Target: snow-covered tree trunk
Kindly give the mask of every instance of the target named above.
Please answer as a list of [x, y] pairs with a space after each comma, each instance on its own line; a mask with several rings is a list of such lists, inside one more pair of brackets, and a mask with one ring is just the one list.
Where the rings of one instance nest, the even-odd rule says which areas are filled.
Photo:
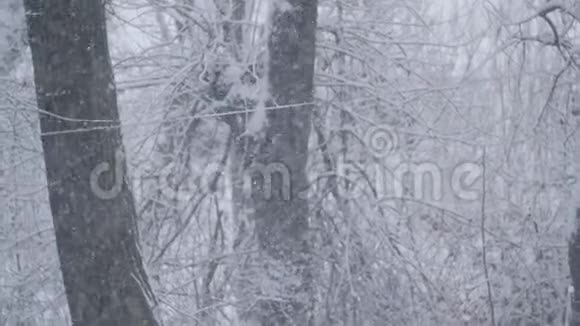
[[41, 111], [40, 119], [50, 201], [61, 268], [73, 325], [120, 326], [157, 326], [149, 301], [152, 297], [138, 247], [136, 227], [136, 213], [132, 195], [123, 174], [125, 169], [115, 86], [108, 48], [104, 1], [45, 0], [26, 0], [25, 5], [35, 76], [38, 105]]
[[[262, 185], [255, 187], [251, 202], [250, 218], [254, 224], [260, 250], [262, 271], [259, 279], [261, 296], [252, 314], [253, 321], [260, 325], [312, 325], [313, 285], [311, 247], [309, 229], [309, 203], [303, 193], [308, 186], [307, 173], [308, 145], [311, 128], [316, 31], [317, 21], [317, 1], [309, 0], [274, 1], [270, 19], [272, 28], [268, 43], [269, 56], [268, 73], [271, 102], [269, 106], [277, 108], [267, 111], [264, 132], [256, 138], [257, 144], [253, 161], [254, 171], [262, 174]], [[270, 175], [272, 187], [265, 186]]]

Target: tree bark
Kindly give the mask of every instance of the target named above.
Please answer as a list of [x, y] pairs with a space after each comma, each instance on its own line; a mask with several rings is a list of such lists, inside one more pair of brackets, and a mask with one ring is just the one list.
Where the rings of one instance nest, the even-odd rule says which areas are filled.
[[[572, 192], [572, 202], [574, 218], [573, 230], [569, 244], [569, 265], [573, 291], [570, 296], [569, 300], [571, 301], [569, 304], [571, 311], [568, 312], [569, 316], [568, 321], [570, 326], [580, 326], [580, 182], [577, 181]], [[573, 90], [573, 97], [571, 116], [577, 127], [580, 122], [580, 74], [576, 74], [576, 84]], [[580, 177], [580, 137], [576, 136], [573, 151], [571, 158], [572, 162], [571, 166], [576, 178]]]
[[[41, 111], [40, 119], [50, 202], [62, 274], [73, 325], [117, 326], [157, 326], [149, 301], [153, 299], [138, 248], [135, 207], [131, 192], [123, 175], [126, 165], [122, 155], [123, 151], [115, 86], [108, 48], [104, 2], [100, 0], [25, 0], [29, 38], [32, 52], [38, 105]], [[113, 193], [106, 196], [94, 191], [98, 186], [90, 180], [96, 166], [105, 167], [96, 174], [99, 187], [105, 190], [113, 189]], [[115, 173], [104, 170], [112, 164], [116, 166]]]
[[[267, 122], [263, 138], [259, 139], [253, 160], [254, 165], [262, 175], [262, 185], [254, 189], [251, 204], [251, 214], [261, 254], [260, 264], [265, 267], [263, 273], [267, 284], [276, 284], [276, 290], [262, 288], [263, 296], [253, 314], [254, 321], [261, 325], [311, 325], [313, 321], [312, 314], [314, 296], [309, 227], [309, 202], [302, 192], [308, 188], [307, 167], [314, 85], [314, 69], [317, 14], [317, 0], [287, 0], [284, 5], [274, 5], [271, 18], [272, 29], [268, 44], [269, 55], [268, 76], [270, 86], [271, 106], [279, 106], [284, 108], [267, 111]], [[284, 173], [271, 174], [272, 187], [267, 187], [265, 178], [269, 177], [268, 173], [282, 166], [288, 171], [289, 185], [284, 182]], [[289, 199], [284, 194], [285, 190], [289, 190]], [[259, 168], [268, 167], [265, 171]]]
[[[580, 326], [580, 237], [578, 233], [578, 225], [569, 244], [569, 263], [572, 281], [572, 283], [574, 290], [570, 298], [571, 302], [570, 306], [571, 308], [569, 322], [569, 326]], [[580, 206], [576, 210], [576, 216], [577, 224], [580, 220]]]

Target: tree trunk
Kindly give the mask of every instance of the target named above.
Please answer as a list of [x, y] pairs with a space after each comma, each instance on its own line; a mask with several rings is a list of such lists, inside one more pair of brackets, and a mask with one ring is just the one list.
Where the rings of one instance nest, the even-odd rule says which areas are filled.
[[[574, 290], [570, 297], [571, 303], [569, 306], [571, 308], [569, 322], [569, 326], [580, 326], [580, 256], [580, 238], [578, 234], [578, 228], [573, 235], [569, 245], [569, 264], [571, 273], [572, 283]], [[576, 208], [576, 220], [580, 219], [580, 208]]]
[[[572, 200], [574, 219], [574, 226], [572, 235], [569, 244], [569, 264], [573, 290], [569, 298], [571, 301], [569, 305], [571, 311], [568, 312], [569, 316], [569, 326], [580, 326], [580, 182], [577, 181], [572, 193]], [[576, 84], [573, 90], [572, 115], [573, 120], [577, 126], [580, 121], [580, 74], [576, 74]], [[580, 177], [580, 137], [576, 136], [573, 150], [572, 161], [572, 170], [576, 177]]]
[[[569, 264], [573, 290], [569, 298], [571, 301], [569, 305], [571, 311], [569, 311], [569, 326], [580, 326], [580, 232], [580, 204], [578, 203], [580, 192], [580, 185], [576, 183], [576, 189], [573, 193], [576, 202], [574, 202], [575, 208], [575, 225], [573, 233], [569, 243]], [[576, 144], [576, 152], [574, 165], [580, 166], [578, 159], [580, 159], [580, 155], [578, 155], [578, 151], [580, 148], [580, 144], [577, 139]], [[580, 171], [577, 167], [575, 172], [577, 176]]]
[[[252, 319], [260, 325], [310, 325], [312, 321], [313, 293], [309, 227], [309, 203], [302, 193], [308, 186], [307, 174], [308, 146], [311, 127], [315, 50], [317, 11], [317, 0], [287, 0], [284, 5], [274, 5], [271, 18], [272, 30], [268, 44], [269, 54], [268, 76], [270, 85], [271, 106], [280, 106], [284, 108], [267, 111], [267, 122], [263, 138], [259, 140], [253, 161], [255, 173], [261, 174], [262, 185], [253, 191], [251, 217], [253, 221], [261, 254], [260, 265], [264, 267], [261, 290], [263, 296], [252, 315]], [[266, 186], [270, 177], [272, 187]], [[285, 182], [285, 173], [290, 179]]]
[[100, 0], [26, 0], [25, 5], [35, 76], [38, 105], [41, 111], [40, 118], [50, 201], [63, 279], [73, 325], [132, 326], [157, 326], [148, 300], [153, 298], [142, 263], [137, 241], [136, 214], [132, 195], [123, 174], [126, 166], [120, 130], [115, 86], [108, 48], [104, 2]]

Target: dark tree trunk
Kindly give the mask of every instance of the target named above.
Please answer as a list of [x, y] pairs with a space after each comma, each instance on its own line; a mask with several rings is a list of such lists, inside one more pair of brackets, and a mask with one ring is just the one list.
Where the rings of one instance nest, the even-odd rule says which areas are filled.
[[[580, 326], [580, 183], [577, 182], [572, 191], [572, 201], [574, 217], [574, 226], [571, 238], [569, 241], [568, 253], [570, 273], [572, 282], [573, 293], [570, 293], [568, 308], [571, 309], [567, 313], [567, 317], [568, 326]], [[578, 178], [580, 171], [580, 137], [576, 137], [575, 147], [572, 152], [571, 159], [574, 172]], [[574, 89], [573, 97], [574, 99], [571, 113], [573, 120], [577, 123], [580, 116], [580, 109], [578, 106], [578, 101], [580, 98], [580, 92]], [[576, 80], [580, 83], [580, 74], [576, 74]]]
[[[124, 326], [157, 326], [150, 305], [151, 293], [138, 248], [135, 209], [131, 193], [123, 174], [126, 164], [122, 156], [123, 149], [113, 74], [107, 45], [105, 7], [102, 0], [25, 0], [25, 6], [34, 66], [38, 105], [41, 111], [40, 118], [50, 201], [62, 273], [73, 325]], [[99, 186], [103, 189], [113, 189], [116, 193], [104, 195], [91, 186], [91, 177], [97, 166], [104, 167], [103, 162], [115, 166], [101, 176]]]
[[569, 244], [569, 264], [574, 292], [571, 297], [571, 308], [569, 321], [570, 321], [568, 326], [580, 326], [580, 234], [578, 233], [580, 224], [580, 207], [576, 207], [576, 229]]
[[269, 171], [276, 171], [282, 164], [288, 173], [290, 189], [288, 199], [284, 194], [283, 172], [272, 174], [272, 194], [265, 193], [269, 190], [263, 184], [253, 196], [252, 205], [252, 216], [263, 260], [260, 265], [266, 266], [264, 273], [268, 283], [278, 284], [283, 293], [264, 293], [266, 297], [279, 296], [276, 300], [260, 300], [259, 309], [254, 315], [261, 325], [310, 325], [312, 321], [313, 293], [309, 227], [309, 203], [302, 193], [308, 186], [307, 173], [308, 145], [311, 128], [311, 117], [313, 105], [315, 45], [317, 17], [317, 0], [286, 0], [286, 5], [275, 8], [272, 14], [272, 30], [268, 44], [269, 54], [268, 76], [270, 85], [271, 101], [270, 106], [280, 106], [284, 108], [267, 111], [267, 124], [264, 137], [260, 141], [254, 159], [255, 167], [266, 166], [270, 168], [259, 172], [267, 176]]

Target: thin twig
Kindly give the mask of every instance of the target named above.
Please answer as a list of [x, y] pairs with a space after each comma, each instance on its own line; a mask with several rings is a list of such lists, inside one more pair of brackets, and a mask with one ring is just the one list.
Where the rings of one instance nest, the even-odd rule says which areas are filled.
[[494, 326], [496, 325], [495, 318], [495, 311], [493, 301], [493, 297], [487, 262], [486, 237], [485, 223], [486, 221], [486, 211], [485, 209], [486, 201], [486, 150], [484, 147], [482, 158], [482, 167], [483, 171], [482, 176], [482, 190], [481, 213], [481, 230], [482, 252], [482, 257], [485, 276], [487, 288], [488, 296], [488, 300], [491, 317], [491, 325]]

